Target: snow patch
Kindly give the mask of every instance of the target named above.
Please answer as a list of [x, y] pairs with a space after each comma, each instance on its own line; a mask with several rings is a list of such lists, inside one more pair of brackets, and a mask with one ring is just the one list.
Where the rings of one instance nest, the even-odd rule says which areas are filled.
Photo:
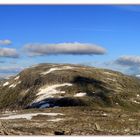
[[17, 80], [21, 77], [19, 76], [18, 76], [13, 79], [16, 80]]
[[85, 93], [79, 92], [81, 93], [77, 93], [77, 94], [73, 96], [76, 97], [82, 97], [87, 95], [87, 93]]
[[23, 114], [17, 115], [13, 115], [6, 117], [1, 117], [0, 119], [6, 120], [13, 119], [19, 119], [24, 118], [28, 120], [31, 120], [33, 116], [42, 115], [54, 116], [61, 115], [65, 115], [61, 113], [31, 113], [29, 114]]
[[129, 118], [129, 121], [135, 121], [136, 119]]
[[129, 129], [124, 129], [125, 132], [129, 132], [131, 130]]
[[107, 114], [105, 113], [103, 113], [102, 116], [107, 116]]
[[48, 107], [50, 107], [50, 105], [51, 104], [47, 103], [42, 105], [38, 108], [42, 109]]
[[13, 84], [9, 86], [9, 88], [13, 88], [17, 86], [17, 84]]
[[131, 101], [138, 104], [140, 104], [140, 102], [139, 102], [135, 100]]
[[38, 96], [36, 100], [35, 99], [34, 103], [37, 102], [41, 101], [47, 98], [51, 98], [55, 96], [52, 96], [59, 93], [65, 93], [65, 91], [57, 90], [56, 88], [62, 87], [65, 86], [72, 86], [72, 84], [70, 83], [64, 83], [62, 84], [58, 84], [44, 87], [39, 89], [39, 91], [36, 95]]
[[65, 119], [59, 118], [54, 119], [46, 120], [49, 121], [56, 122], [64, 120]]
[[26, 91], [25, 89], [25, 93], [26, 93], [31, 89], [27, 89]]
[[61, 106], [55, 106], [52, 108], [59, 108]]
[[20, 84], [22, 82], [20, 81], [19, 80], [17, 84]]
[[5, 86], [9, 85], [9, 82], [6, 82], [2, 85]]
[[116, 75], [114, 73], [108, 72], [104, 72], [104, 74], [111, 75]]
[[111, 81], [116, 81], [116, 79], [108, 78], [107, 79]]
[[47, 71], [45, 72], [40, 73], [44, 75], [45, 75], [54, 71], [63, 70], [73, 69], [73, 67], [67, 66], [62, 66], [64, 67], [59, 68], [61, 67], [57, 67], [51, 68]]
[[21, 81], [20, 81], [17, 83], [13, 84], [8, 87], [10, 88], [15, 88], [17, 85], [21, 83]]
[[138, 95], [137, 93], [137, 97], [140, 97], [139, 93]]

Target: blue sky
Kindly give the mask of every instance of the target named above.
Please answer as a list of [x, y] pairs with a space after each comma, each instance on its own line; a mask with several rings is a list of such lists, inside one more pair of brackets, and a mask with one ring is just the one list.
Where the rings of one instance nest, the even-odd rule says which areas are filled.
[[[0, 43], [0, 50], [2, 52], [4, 48], [14, 49], [18, 55], [18, 57], [8, 57], [1, 53], [0, 54], [0, 76], [4, 75], [16, 73], [22, 69], [31, 65], [39, 63], [70, 63], [91, 65], [93, 66], [107, 68], [120, 71], [126, 73], [135, 74], [139, 74], [140, 66], [140, 6], [136, 6], [104, 5], [64, 5], [50, 5], [18, 6], [6, 6], [0, 5], [0, 42], [8, 40], [12, 42], [8, 44], [6, 43]], [[67, 48], [67, 43], [75, 43], [80, 43], [79, 48], [80, 50], [81, 45], [87, 44], [96, 45], [105, 49], [106, 51], [105, 53], [97, 55], [96, 53], [90, 54], [69, 54], [65, 53], [57, 54], [49, 54], [48, 51], [42, 55], [28, 56], [27, 52], [24, 49], [26, 45], [32, 44], [33, 47], [36, 43], [41, 50], [42, 46], [47, 48], [47, 44], [55, 44], [55, 48], [58, 47], [58, 44], [63, 44], [64, 47]], [[76, 45], [74, 44], [74, 48]]]

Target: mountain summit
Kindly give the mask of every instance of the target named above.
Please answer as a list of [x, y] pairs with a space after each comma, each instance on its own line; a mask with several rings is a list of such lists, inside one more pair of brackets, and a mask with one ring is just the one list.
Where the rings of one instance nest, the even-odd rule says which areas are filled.
[[140, 105], [140, 80], [134, 77], [128, 76], [118, 72], [105, 69], [101, 69], [93, 67], [79, 65], [65, 64], [38, 64], [40, 65], [33, 66], [24, 70], [14, 77], [11, 77], [10, 79], [2, 81], [0, 84], [0, 109], [10, 109], [41, 108], [57, 107], [76, 106], [93, 106], [108, 107], [131, 108], [137, 109]]

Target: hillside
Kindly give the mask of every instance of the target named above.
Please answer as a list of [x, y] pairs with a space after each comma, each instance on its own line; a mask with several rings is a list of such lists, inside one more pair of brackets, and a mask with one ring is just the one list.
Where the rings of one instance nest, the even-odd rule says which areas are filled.
[[140, 135], [140, 125], [139, 121], [140, 115], [139, 108], [140, 110], [140, 80], [137, 78], [125, 75], [119, 72], [103, 69], [78, 65], [62, 64], [38, 64], [40, 65], [33, 66], [24, 70], [15, 76], [1, 81], [0, 86], [0, 135]]
[[106, 107], [116, 107], [129, 109], [133, 109], [137, 110], [140, 106], [140, 80], [136, 78], [129, 76], [123, 74], [119, 72], [104, 69], [100, 69], [92, 67], [78, 65], [62, 64], [40, 64], [24, 70], [16, 76], [9, 79], [0, 83], [0, 109], [11, 109], [41, 108], [45, 108], [59, 106], [59, 107], [74, 106], [92, 106], [97, 107], [95, 106]]

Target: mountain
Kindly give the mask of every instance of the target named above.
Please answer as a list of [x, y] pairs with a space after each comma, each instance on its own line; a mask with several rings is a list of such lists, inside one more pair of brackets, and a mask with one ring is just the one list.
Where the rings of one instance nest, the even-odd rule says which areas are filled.
[[136, 135], [140, 135], [140, 125], [139, 121], [140, 115], [139, 108], [140, 110], [140, 80], [134, 76], [125, 75], [119, 72], [80, 65], [60, 64], [38, 64], [40, 65], [33, 66], [24, 70], [15, 76], [0, 82], [0, 135], [70, 135]]
[[76, 106], [113, 107], [120, 108], [133, 109], [137, 110], [140, 106], [140, 80], [134, 77], [129, 76], [115, 71], [105, 69], [101, 69], [93, 67], [79, 65], [65, 64], [38, 64], [40, 65], [33, 66], [24, 70], [15, 76], [8, 79], [0, 83], [0, 109], [17, 109], [38, 108], [61, 107]]

